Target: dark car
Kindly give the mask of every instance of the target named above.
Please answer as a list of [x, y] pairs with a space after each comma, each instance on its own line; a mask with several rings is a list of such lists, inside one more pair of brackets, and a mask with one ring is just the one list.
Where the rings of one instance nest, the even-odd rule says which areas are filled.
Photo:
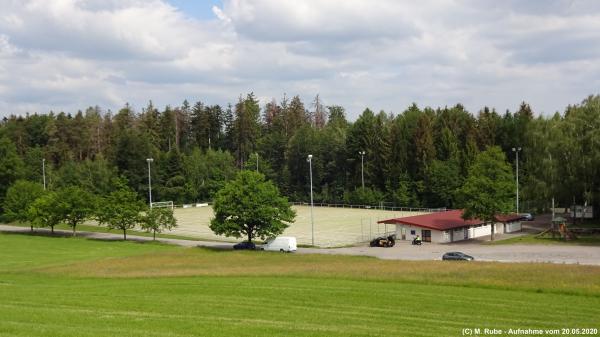
[[536, 218], [535, 217], [532, 213], [523, 213], [519, 214], [521, 215], [523, 220], [528, 221], [532, 221]]
[[255, 244], [252, 242], [244, 241], [239, 243], [238, 243], [233, 246], [233, 249], [238, 250], [255, 250], [256, 248]]
[[370, 245], [370, 247], [393, 247], [395, 244], [396, 235], [391, 235], [386, 237], [385, 236], [374, 238], [376, 239], [371, 240]]
[[458, 260], [471, 261], [475, 259], [472, 256], [465, 254], [461, 252], [447, 252], [449, 253], [445, 253], [442, 257], [442, 260]]

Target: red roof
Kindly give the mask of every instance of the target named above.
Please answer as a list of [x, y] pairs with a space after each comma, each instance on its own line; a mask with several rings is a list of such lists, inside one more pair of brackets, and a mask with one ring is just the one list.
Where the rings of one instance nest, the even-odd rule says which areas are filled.
[[[377, 222], [379, 223], [396, 224], [403, 224], [437, 230], [445, 230], [475, 225], [483, 224], [483, 220], [475, 219], [466, 220], [462, 219], [463, 210], [449, 210], [442, 212], [436, 212], [428, 214], [407, 217], [384, 220]], [[521, 219], [522, 216], [515, 214], [511, 214], [507, 215], [499, 215], [496, 217], [499, 222], [509, 222]]]
[[524, 216], [517, 214], [513, 213], [511, 214], [507, 214], [497, 215], [495, 219], [499, 222], [507, 223], [505, 222], [511, 222], [523, 219], [525, 217]]

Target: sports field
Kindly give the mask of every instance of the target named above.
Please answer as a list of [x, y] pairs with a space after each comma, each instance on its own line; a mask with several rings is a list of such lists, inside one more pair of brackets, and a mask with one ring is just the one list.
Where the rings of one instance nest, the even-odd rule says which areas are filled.
[[241, 252], [186, 248], [149, 243], [95, 241], [78, 238], [57, 238], [0, 233], [0, 336], [300, 336], [461, 336], [464, 328], [527, 329], [600, 328], [600, 268], [589, 266], [541, 264], [469, 263], [433, 261], [392, 261], [361, 257], [286, 254], [265, 252]]
[[[316, 246], [327, 247], [341, 246], [366, 241], [379, 233], [383, 233], [394, 230], [393, 226], [378, 225], [377, 221], [391, 218], [423, 214], [423, 212], [403, 212], [372, 209], [321, 207], [314, 207], [314, 237]], [[214, 235], [208, 226], [213, 214], [212, 207], [200, 207], [198, 208], [179, 208], [175, 210], [175, 215], [178, 221], [178, 227], [171, 233], [214, 240], [231, 240], [233, 239]], [[312, 235], [310, 207], [306, 206], [292, 206], [297, 213], [295, 223], [285, 230], [284, 235], [295, 236], [300, 244], [311, 244]]]

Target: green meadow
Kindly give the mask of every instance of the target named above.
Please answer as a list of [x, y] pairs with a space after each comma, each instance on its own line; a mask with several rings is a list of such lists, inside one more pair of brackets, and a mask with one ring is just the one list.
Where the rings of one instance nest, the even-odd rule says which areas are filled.
[[576, 328], [600, 328], [600, 267], [542, 264], [470, 263], [434, 261], [387, 261], [364, 257], [221, 251], [197, 248], [186, 248], [154, 243], [119, 242], [0, 233], [0, 336], [461, 336], [463, 328], [527, 329]]

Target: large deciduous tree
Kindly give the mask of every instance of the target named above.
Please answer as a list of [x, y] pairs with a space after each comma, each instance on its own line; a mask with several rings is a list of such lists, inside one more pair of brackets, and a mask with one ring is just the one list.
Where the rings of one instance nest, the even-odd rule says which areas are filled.
[[118, 229], [123, 231], [124, 240], [127, 240], [127, 230], [134, 228], [136, 224], [140, 223], [141, 218], [140, 214], [143, 210], [145, 206], [138, 198], [138, 195], [132, 190], [122, 185], [119, 189], [109, 194], [106, 198], [102, 199], [97, 210], [97, 217], [100, 224], [105, 224], [111, 229]]
[[145, 230], [153, 233], [153, 240], [157, 239], [156, 238], [156, 233], [160, 233], [164, 230], [170, 230], [177, 226], [177, 221], [171, 208], [153, 208], [147, 210], [145, 214], [141, 220], [141, 227]]
[[251, 171], [240, 171], [234, 180], [226, 184], [216, 195], [214, 202], [214, 208], [215, 218], [211, 219], [210, 227], [213, 232], [219, 235], [238, 237], [246, 236], [249, 242], [254, 238], [258, 237], [262, 239], [282, 233], [295, 218], [295, 214], [285, 197], [281, 197], [278, 190], [272, 182], [266, 181], [262, 174]]
[[62, 217], [62, 220], [72, 228], [73, 236], [76, 236], [76, 228], [77, 226], [93, 216], [95, 210], [96, 200], [91, 193], [79, 187], [72, 186], [61, 189], [57, 192], [57, 196], [64, 205]]
[[31, 224], [36, 227], [44, 227], [49, 226], [53, 235], [54, 232], [54, 227], [60, 224], [64, 219], [64, 215], [66, 212], [67, 207], [66, 203], [62, 201], [58, 194], [54, 191], [50, 191], [37, 198], [29, 208], [28, 212]]
[[470, 219], [477, 218], [490, 223], [492, 231], [490, 239], [494, 240], [494, 223], [498, 214], [507, 213], [513, 209], [514, 204], [515, 186], [511, 166], [506, 162], [506, 158], [500, 147], [490, 147], [478, 155], [470, 169], [467, 179], [461, 190], [464, 200], [465, 210], [463, 214], [463, 219]]
[[[4, 201], [4, 216], [7, 221], [17, 221], [23, 223], [30, 222], [30, 217], [27, 209], [32, 205], [37, 198], [43, 195], [44, 191], [42, 185], [38, 183], [34, 183], [30, 181], [22, 180], [18, 180], [7, 190], [6, 197]], [[33, 224], [31, 224], [31, 229], [33, 232]]]

